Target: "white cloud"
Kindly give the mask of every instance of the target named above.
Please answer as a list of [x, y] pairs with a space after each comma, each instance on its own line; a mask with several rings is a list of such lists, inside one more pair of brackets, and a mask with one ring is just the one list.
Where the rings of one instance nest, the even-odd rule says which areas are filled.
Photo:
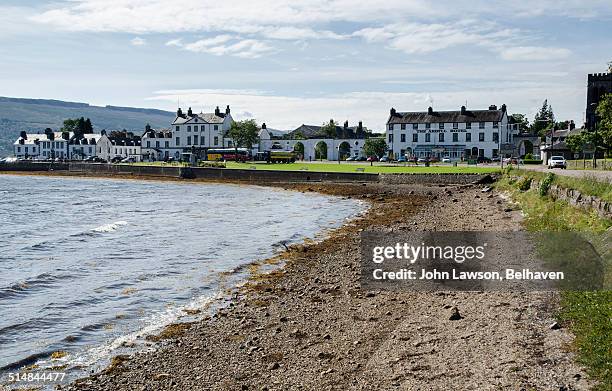
[[139, 37], [135, 37], [129, 42], [134, 46], [143, 46], [147, 43], [145, 39]]
[[242, 58], [259, 58], [276, 50], [265, 42], [253, 39], [243, 39], [237, 36], [225, 35], [219, 35], [214, 37], [200, 40], [188, 43], [184, 43], [179, 39], [168, 41], [165, 45], [179, 47], [185, 50], [197, 53], [204, 53], [218, 56], [229, 55]]
[[500, 56], [504, 59], [510, 61], [552, 61], [565, 59], [571, 56], [572, 52], [568, 49], [564, 48], [530, 46], [520, 46], [518, 47], [510, 47], [501, 51]]

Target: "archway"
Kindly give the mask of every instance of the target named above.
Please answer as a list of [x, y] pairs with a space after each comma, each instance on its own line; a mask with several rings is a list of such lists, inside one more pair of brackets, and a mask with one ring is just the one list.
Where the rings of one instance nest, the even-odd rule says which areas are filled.
[[323, 141], [319, 141], [315, 146], [315, 159], [323, 159], [327, 160], [328, 156], [328, 151], [327, 144]]
[[339, 160], [344, 160], [349, 157], [351, 156], [351, 150], [350, 145], [348, 142], [344, 141], [339, 145], [338, 150], [339, 156]]
[[478, 155], [478, 149], [477, 147], [473, 147], [471, 151], [471, 156], [473, 157], [477, 157]]
[[305, 153], [305, 148], [303, 143], [301, 142], [296, 142], [293, 147], [293, 150], [296, 155], [297, 155], [297, 159], [302, 160], [304, 159]]
[[523, 157], [528, 154], [533, 154], [533, 150], [534, 150], [532, 141], [526, 140], [522, 140], [519, 145], [519, 157]]

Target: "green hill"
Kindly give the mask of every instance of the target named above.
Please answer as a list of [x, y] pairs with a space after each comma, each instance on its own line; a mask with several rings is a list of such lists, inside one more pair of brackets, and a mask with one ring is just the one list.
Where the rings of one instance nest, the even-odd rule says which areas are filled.
[[90, 118], [97, 133], [100, 129], [114, 130], [128, 129], [137, 132], [143, 132], [145, 126], [148, 122], [153, 128], [168, 128], [174, 117], [174, 113], [155, 109], [151, 109], [111, 106], [94, 106], [84, 103], [39, 99], [28, 99], [0, 97], [0, 156], [13, 155], [13, 144], [19, 135], [20, 131], [26, 131], [30, 133], [41, 131], [48, 127], [56, 130], [61, 127], [65, 119], [81, 117]]

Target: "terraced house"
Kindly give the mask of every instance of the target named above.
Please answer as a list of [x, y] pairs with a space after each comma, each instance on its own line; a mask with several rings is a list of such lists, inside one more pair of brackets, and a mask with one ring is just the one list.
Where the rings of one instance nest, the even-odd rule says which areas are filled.
[[186, 114], [179, 108], [169, 130], [155, 130], [147, 127], [142, 137], [143, 159], [148, 160], [162, 160], [172, 157], [180, 160], [182, 153], [195, 153], [201, 158], [205, 158], [207, 149], [231, 147], [231, 140], [224, 136], [230, 128], [233, 120], [228, 105], [223, 113], [217, 106], [213, 113], [194, 113], [190, 107]]
[[453, 160], [474, 159], [479, 157], [494, 158], [512, 153], [514, 135], [518, 133], [517, 127], [508, 125], [507, 105], [503, 104], [499, 110], [496, 105], [491, 105], [488, 110], [469, 110], [463, 105], [459, 111], [435, 111], [430, 106], [426, 112], [400, 112], [392, 108], [386, 125], [387, 131], [387, 143], [395, 158], [402, 156], [449, 158]]

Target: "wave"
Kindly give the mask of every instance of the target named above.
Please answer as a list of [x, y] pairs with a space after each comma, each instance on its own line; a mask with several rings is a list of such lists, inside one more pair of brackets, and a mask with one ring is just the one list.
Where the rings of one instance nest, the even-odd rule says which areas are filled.
[[113, 232], [120, 228], [122, 226], [129, 224], [125, 221], [118, 221], [108, 224], [102, 225], [91, 230], [92, 232], [101, 233]]

